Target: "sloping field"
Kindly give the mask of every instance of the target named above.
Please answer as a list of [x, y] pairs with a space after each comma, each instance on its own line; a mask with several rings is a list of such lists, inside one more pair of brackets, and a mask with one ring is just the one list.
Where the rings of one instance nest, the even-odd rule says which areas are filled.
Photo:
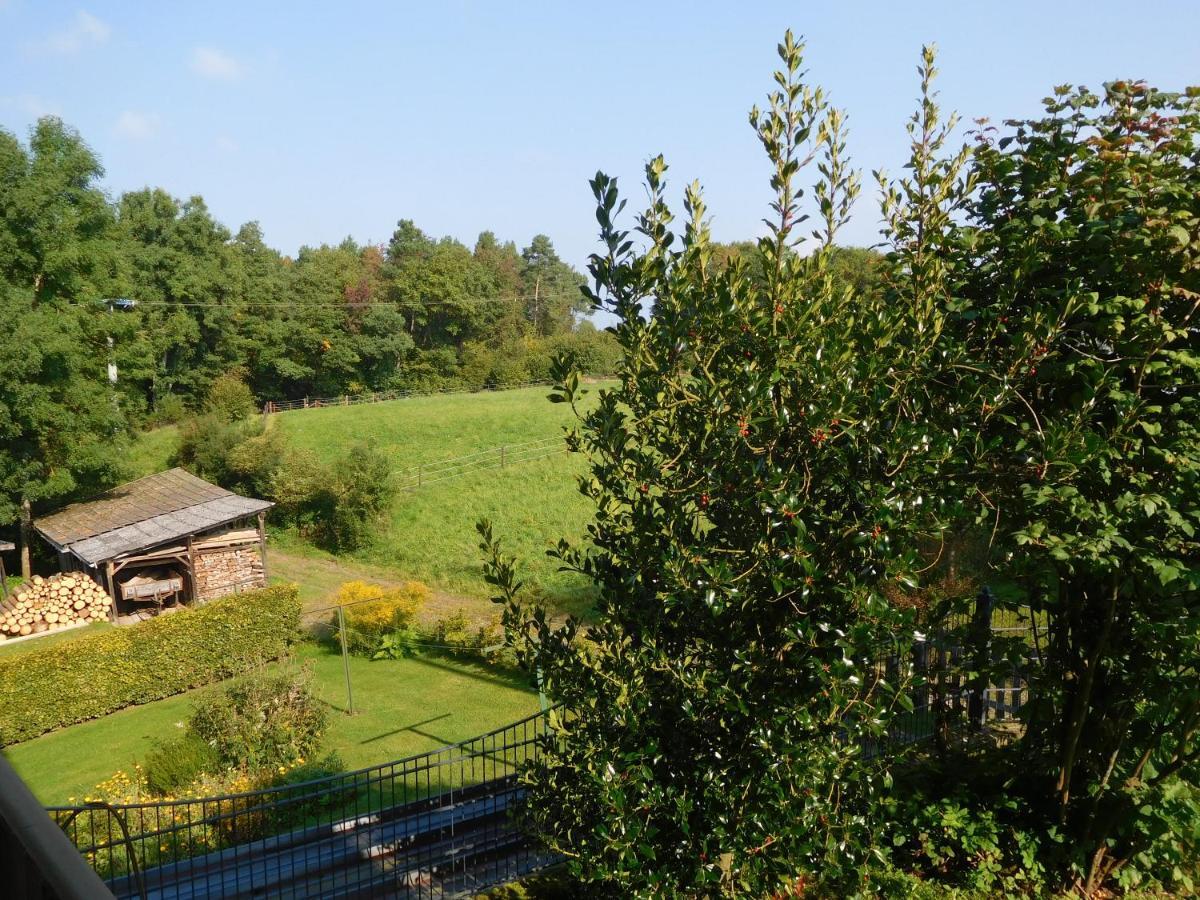
[[[472, 597], [488, 594], [482, 579], [475, 522], [483, 516], [492, 519], [508, 550], [521, 560], [523, 576], [559, 610], [583, 611], [591, 600], [587, 586], [578, 576], [557, 571], [557, 564], [545, 556], [546, 548], [562, 536], [581, 536], [589, 516], [588, 503], [576, 492], [575, 477], [584, 470], [582, 461], [563, 452], [539, 459], [472, 471], [399, 493], [375, 543], [354, 555], [362, 561], [395, 569], [405, 577], [423, 580], [437, 588]], [[394, 459], [397, 471], [505, 446], [558, 436], [571, 420], [570, 408], [547, 401], [545, 387], [487, 393], [421, 397], [367, 405], [313, 409], [278, 414], [273, 420], [294, 446], [311, 450], [324, 460], [333, 460], [354, 442], [369, 441]], [[304, 553], [304, 543], [293, 535], [280, 535], [280, 544], [292, 553]]]

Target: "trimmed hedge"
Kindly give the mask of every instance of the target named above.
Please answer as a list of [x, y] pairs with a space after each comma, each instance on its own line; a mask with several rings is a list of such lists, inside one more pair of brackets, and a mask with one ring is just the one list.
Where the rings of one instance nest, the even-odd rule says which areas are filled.
[[112, 713], [128, 706], [151, 702], [238, 674], [259, 662], [279, 657], [299, 635], [300, 605], [295, 585], [284, 585], [226, 597], [193, 609], [151, 619], [133, 626], [114, 629], [0, 659], [0, 746], [15, 743], [59, 728]]

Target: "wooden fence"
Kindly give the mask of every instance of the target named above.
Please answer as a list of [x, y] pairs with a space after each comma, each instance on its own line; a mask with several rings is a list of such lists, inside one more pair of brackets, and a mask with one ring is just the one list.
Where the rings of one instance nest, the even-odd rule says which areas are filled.
[[472, 389], [452, 389], [428, 391], [398, 390], [318, 398], [307, 397], [291, 400], [269, 400], [263, 403], [262, 412], [264, 416], [279, 412], [335, 406], [348, 406], [425, 396], [458, 395], [505, 391], [552, 385], [550, 381], [532, 381]]

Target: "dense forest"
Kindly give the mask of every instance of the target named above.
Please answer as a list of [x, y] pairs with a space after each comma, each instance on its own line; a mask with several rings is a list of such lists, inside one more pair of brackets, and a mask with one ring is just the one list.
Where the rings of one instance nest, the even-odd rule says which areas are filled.
[[0, 524], [14, 520], [19, 499], [50, 500], [78, 494], [121, 478], [121, 439], [137, 426], [178, 420], [200, 407], [214, 382], [227, 375], [245, 382], [258, 400], [390, 390], [470, 389], [545, 378], [554, 353], [573, 352], [588, 371], [610, 372], [615, 363], [611, 338], [582, 316], [581, 275], [559, 258], [549, 237], [536, 234], [523, 249], [487, 231], [471, 248], [454, 239], [429, 237], [412, 220], [401, 220], [387, 245], [360, 245], [350, 238], [335, 246], [304, 247], [292, 258], [268, 246], [256, 221], [232, 231], [215, 219], [199, 195], [183, 200], [149, 187], [112, 198], [101, 188], [102, 163], [78, 133], [56, 118], [42, 118], [25, 141], [0, 129], [0, 393]]

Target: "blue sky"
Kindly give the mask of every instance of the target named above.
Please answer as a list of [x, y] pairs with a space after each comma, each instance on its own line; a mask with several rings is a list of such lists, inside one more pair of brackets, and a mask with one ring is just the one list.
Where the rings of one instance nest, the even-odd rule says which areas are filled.
[[[706, 187], [716, 238], [729, 240], [758, 235], [769, 194], [766, 165], [746, 121], [747, 110], [770, 90], [775, 44], [787, 26], [807, 37], [809, 74], [849, 113], [853, 162], [864, 170], [900, 167], [906, 150], [903, 126], [916, 94], [914, 67], [922, 42], [939, 44], [943, 104], [964, 114], [998, 119], [1034, 114], [1051, 85], [1140, 76], [1169, 89], [1200, 82], [1200, 2], [1021, 2], [729, 3], [323, 3], [289, 2], [121, 3], [0, 0], [0, 126], [23, 136], [39, 114], [54, 113], [76, 126], [103, 159], [109, 192], [159, 185], [179, 196], [202, 194], [217, 217], [231, 227], [258, 218], [269, 242], [285, 252], [350, 235], [361, 241], [385, 241], [401, 216], [436, 235], [451, 234], [470, 244], [483, 228], [524, 245], [538, 231], [551, 235], [563, 256], [581, 269], [595, 242], [588, 178], [599, 168], [619, 176], [633, 202], [641, 201], [640, 168], [655, 152], [666, 154], [675, 188], [698, 177]], [[870, 179], [844, 242], [871, 243], [877, 239], [878, 219]]]

